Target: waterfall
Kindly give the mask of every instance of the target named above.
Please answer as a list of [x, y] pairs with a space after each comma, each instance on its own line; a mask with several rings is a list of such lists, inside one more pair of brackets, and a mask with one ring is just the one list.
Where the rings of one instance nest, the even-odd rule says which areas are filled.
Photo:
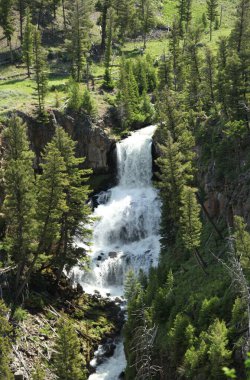
[[[91, 270], [86, 273], [76, 268], [74, 275], [85, 291], [92, 293], [98, 291], [104, 296], [122, 296], [124, 280], [127, 272], [132, 269], [137, 273], [141, 269], [148, 273], [149, 268], [157, 264], [160, 248], [159, 224], [160, 218], [160, 202], [157, 191], [153, 187], [151, 183], [152, 175], [152, 156], [151, 152], [152, 136], [156, 128], [155, 126], [149, 126], [133, 133], [132, 135], [117, 144], [118, 178], [118, 185], [106, 192], [102, 192], [98, 198], [98, 205], [93, 214], [95, 221], [93, 232], [93, 240], [91, 250]], [[125, 357], [120, 342], [113, 357], [99, 367], [96, 374], [90, 376], [90, 380], [117, 380], [125, 365]]]

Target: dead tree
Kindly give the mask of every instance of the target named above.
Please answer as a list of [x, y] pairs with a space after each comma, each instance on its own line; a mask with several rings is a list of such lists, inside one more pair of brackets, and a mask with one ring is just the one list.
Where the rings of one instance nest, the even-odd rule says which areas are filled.
[[134, 338], [132, 342], [132, 351], [135, 357], [135, 362], [133, 365], [136, 370], [136, 375], [135, 380], [151, 380], [154, 376], [159, 375], [162, 373], [161, 367], [153, 363], [153, 358], [154, 344], [158, 329], [157, 326], [149, 327], [145, 317], [145, 313], [144, 308], [136, 312], [136, 317], [138, 320], [138, 327], [135, 328], [134, 333]]

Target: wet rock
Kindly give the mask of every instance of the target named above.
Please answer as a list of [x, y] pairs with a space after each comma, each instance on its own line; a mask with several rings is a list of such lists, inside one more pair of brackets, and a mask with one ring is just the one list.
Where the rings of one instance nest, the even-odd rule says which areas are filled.
[[77, 282], [77, 287], [76, 288], [78, 293], [83, 293], [83, 287], [78, 283]]
[[115, 298], [115, 302], [120, 304], [121, 303], [123, 302], [121, 298], [117, 297]]
[[112, 258], [116, 258], [117, 256], [117, 252], [109, 252], [109, 257]]
[[122, 371], [118, 378], [120, 380], [124, 380], [125, 378], [125, 373], [126, 372]]
[[97, 258], [97, 261], [101, 261], [102, 260], [102, 256], [99, 255]]
[[147, 254], [151, 252], [151, 251], [152, 250], [148, 250], [143, 253]]
[[103, 346], [104, 352], [104, 356], [110, 358], [108, 357], [112, 357], [114, 353], [116, 346], [113, 342], [111, 343], [107, 343]]
[[24, 371], [21, 369], [17, 371], [14, 373], [14, 379], [17, 380], [25, 380], [25, 378]]

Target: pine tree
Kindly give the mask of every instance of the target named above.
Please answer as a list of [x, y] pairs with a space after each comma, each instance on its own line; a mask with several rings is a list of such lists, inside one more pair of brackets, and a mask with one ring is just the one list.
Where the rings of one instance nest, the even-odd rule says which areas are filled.
[[46, 69], [45, 54], [43, 49], [41, 45], [41, 35], [38, 29], [37, 28], [34, 32], [34, 67], [36, 84], [36, 88], [38, 100], [38, 111], [39, 117], [44, 117], [45, 113], [45, 98], [48, 90]]
[[26, 267], [29, 263], [30, 257], [35, 245], [36, 232], [35, 209], [36, 203], [34, 179], [34, 172], [32, 167], [34, 155], [30, 150], [27, 136], [26, 125], [17, 116], [13, 116], [9, 121], [7, 127], [4, 132], [4, 137], [7, 142], [4, 158], [4, 177], [5, 191], [4, 210], [7, 220], [7, 229], [5, 241], [6, 248], [12, 261], [17, 265], [16, 278], [16, 289], [17, 291], [22, 276]]
[[168, 55], [167, 57], [165, 53], [161, 56], [161, 58], [159, 63], [158, 74], [158, 84], [159, 90], [163, 90], [164, 88], [171, 89], [172, 89], [172, 81], [173, 83], [172, 74], [172, 66], [171, 57]]
[[63, 213], [67, 208], [65, 200], [66, 195], [64, 192], [64, 188], [68, 185], [68, 181], [66, 177], [66, 166], [59, 150], [55, 147], [53, 143], [48, 143], [43, 154], [42, 174], [38, 177], [37, 192], [37, 206], [36, 215], [38, 227], [37, 228], [37, 246], [34, 252], [32, 261], [30, 264], [16, 295], [16, 300], [20, 295], [24, 288], [29, 281], [31, 275], [35, 268], [39, 258], [46, 259], [47, 255], [51, 255], [60, 237], [60, 223]]
[[192, 179], [192, 170], [193, 172], [191, 161], [187, 160], [181, 150], [180, 143], [174, 141], [169, 130], [164, 140], [164, 145], [160, 145], [161, 153], [161, 157], [157, 159], [157, 165], [159, 165], [160, 171], [158, 175], [160, 180], [159, 187], [162, 193], [163, 203], [165, 212], [163, 212], [163, 219], [166, 215], [168, 221], [172, 219], [174, 226], [178, 224], [180, 213], [180, 207], [181, 195], [184, 185]]
[[56, 374], [60, 380], [86, 380], [85, 372], [82, 367], [83, 360], [80, 354], [80, 343], [74, 328], [73, 324], [69, 321], [62, 317], [58, 323], [58, 331], [57, 329], [58, 336], [56, 340], [55, 347], [55, 358], [54, 365]]
[[116, 15], [115, 24], [115, 30], [117, 30], [117, 35], [119, 40], [122, 44], [125, 42], [125, 38], [130, 34], [128, 33], [133, 34], [135, 22], [136, 22], [137, 17], [135, 17], [135, 4], [133, 0], [114, 0], [113, 6], [115, 10]]
[[215, 58], [210, 48], [207, 47], [205, 50], [205, 63], [203, 71], [204, 75], [204, 92], [205, 92], [203, 96], [208, 109], [215, 103], [215, 79], [216, 75], [215, 70]]
[[89, 194], [89, 189], [86, 182], [91, 171], [79, 169], [79, 165], [83, 165], [84, 159], [75, 157], [75, 148], [76, 144], [61, 127], [57, 127], [55, 135], [52, 140], [52, 144], [57, 148], [63, 158], [66, 169], [67, 184], [64, 188], [66, 206], [61, 218], [60, 229], [60, 237], [57, 246], [56, 255], [54, 259], [54, 263], [58, 268], [58, 281], [65, 266], [69, 269], [81, 259], [79, 256], [78, 250], [75, 248], [74, 241], [76, 237], [82, 240], [84, 239], [87, 244], [90, 234], [90, 230], [86, 226], [89, 222], [90, 208], [87, 202]]
[[141, 25], [142, 36], [143, 40], [143, 45], [144, 49], [146, 49], [147, 35], [151, 29], [155, 26], [156, 20], [156, 5], [154, 0], [140, 0], [138, 5], [139, 17]]
[[9, 336], [11, 332], [11, 326], [8, 321], [7, 318], [8, 311], [3, 301], [0, 298], [0, 380], [11, 380], [15, 379], [10, 369], [10, 357], [11, 349], [10, 340]]
[[87, 61], [87, 54], [89, 50], [90, 44], [90, 39], [89, 30], [91, 26], [90, 15], [92, 7], [92, 4], [90, 0], [75, 0], [74, 4], [74, 8], [71, 17], [70, 43], [69, 48], [69, 54], [71, 59], [72, 69], [72, 75], [74, 79], [78, 82], [82, 81], [85, 66]]
[[84, 91], [83, 96], [82, 103], [81, 105], [83, 110], [86, 114], [92, 118], [96, 118], [95, 117], [97, 113], [97, 110], [95, 102], [89, 90], [86, 88]]
[[105, 67], [104, 84], [105, 88], [109, 89], [113, 89], [114, 85], [112, 81], [110, 69], [111, 60], [112, 52], [113, 29], [114, 17], [113, 8], [109, 8], [108, 15], [107, 14], [108, 24], [107, 43], [105, 43], [106, 48], [105, 51]]
[[228, 55], [228, 39], [222, 36], [219, 40], [218, 45], [219, 43], [217, 54], [217, 76], [216, 80], [217, 94], [218, 101], [222, 104], [222, 108], [226, 116], [228, 115], [227, 104], [227, 80], [226, 71]]
[[207, 8], [207, 19], [209, 20], [210, 24], [210, 41], [212, 40], [212, 36], [213, 24], [215, 21], [218, 15], [218, 1], [216, 0], [206, 0]]
[[201, 38], [201, 31], [199, 27], [190, 30], [187, 37], [186, 56], [188, 68], [187, 77], [187, 84], [188, 98], [189, 104], [192, 108], [196, 109], [200, 100], [200, 92], [202, 79], [201, 76], [201, 56], [199, 50], [198, 44]]
[[180, 35], [181, 39], [182, 38], [184, 34], [184, 30], [183, 25], [185, 21], [186, 11], [186, 0], [179, 0], [179, 2], [177, 6], [178, 12], [178, 19], [179, 23], [178, 27]]
[[20, 39], [22, 45], [23, 43], [23, 23], [25, 15], [25, 11], [26, 1], [24, 0], [17, 0], [17, 4], [19, 15], [20, 35]]
[[181, 199], [181, 203], [182, 205], [180, 209], [181, 214], [180, 221], [181, 238], [184, 246], [189, 252], [194, 254], [196, 258], [198, 263], [204, 271], [205, 266], [206, 266], [202, 258], [199, 253], [199, 249], [201, 242], [201, 236], [202, 224], [200, 220], [200, 207], [197, 201], [195, 194], [196, 190], [188, 186], [184, 186], [182, 190]]
[[99, 23], [101, 24], [101, 47], [102, 51], [105, 51], [106, 49], [107, 33], [108, 15], [111, 10], [110, 8], [112, 4], [112, 1], [110, 0], [98, 0], [95, 6], [96, 10], [100, 12], [101, 14]]
[[30, 79], [30, 73], [31, 67], [33, 60], [33, 53], [34, 43], [33, 45], [34, 35], [33, 37], [34, 28], [31, 22], [31, 16], [29, 8], [27, 8], [25, 17], [26, 19], [26, 23], [23, 38], [22, 47], [22, 51], [23, 59], [27, 68], [27, 74]]
[[13, 18], [12, 14], [13, 10], [13, 0], [0, 0], [0, 25], [2, 26], [4, 33], [4, 35], [7, 40], [8, 45], [10, 49], [11, 61], [13, 60], [12, 53], [12, 36], [14, 32], [13, 23]]
[[243, 267], [244, 268], [248, 268], [249, 263], [250, 259], [250, 235], [247, 230], [247, 225], [244, 221], [242, 217], [238, 216], [235, 216], [234, 219], [235, 231], [233, 235], [233, 236], [235, 243], [235, 250], [237, 257], [240, 261]]
[[186, 0], [186, 6], [185, 19], [186, 25], [185, 29], [186, 27], [186, 32], [188, 32], [189, 27], [192, 20], [192, 0]]
[[180, 91], [183, 87], [183, 59], [180, 46], [180, 42], [179, 29], [177, 20], [174, 20], [171, 31], [169, 45], [169, 51], [171, 52], [172, 58], [173, 75], [174, 87], [175, 91]]
[[232, 352], [227, 348], [228, 344], [228, 330], [224, 321], [219, 321], [221, 320], [216, 319], [212, 325], [210, 326], [207, 334], [208, 344], [208, 356], [210, 363], [211, 367], [211, 378], [215, 380], [219, 379], [220, 377], [223, 378], [221, 375], [221, 370], [223, 366], [229, 364], [232, 354]]
[[68, 109], [71, 110], [78, 112], [80, 110], [82, 101], [81, 100], [80, 86], [78, 82], [77, 82], [72, 78], [71, 77], [68, 84], [69, 96], [69, 100], [67, 106]]
[[120, 118], [122, 124], [124, 128], [131, 126], [138, 118], [139, 113], [140, 109], [140, 100], [138, 87], [137, 82], [134, 75], [133, 69], [133, 65], [131, 61], [126, 61], [122, 59], [120, 70], [119, 91], [118, 95], [118, 99]]
[[230, 42], [233, 48], [235, 48], [239, 54], [242, 50], [246, 50], [249, 49], [250, 25], [249, 27], [250, 8], [250, 4], [249, 0], [241, 0], [238, 6], [237, 7], [237, 17], [236, 22], [231, 34], [230, 38]]

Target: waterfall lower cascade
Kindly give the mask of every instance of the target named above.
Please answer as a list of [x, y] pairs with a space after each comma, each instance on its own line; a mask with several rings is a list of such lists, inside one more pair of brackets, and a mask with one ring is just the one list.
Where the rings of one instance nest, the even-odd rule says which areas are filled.
[[[152, 157], [151, 150], [153, 133], [157, 127], [149, 126], [133, 133], [132, 135], [117, 144], [118, 180], [118, 185], [106, 192], [102, 192], [98, 197], [98, 207], [94, 210], [95, 223], [93, 231], [93, 241], [91, 249], [91, 270], [86, 273], [76, 268], [74, 271], [74, 275], [85, 291], [91, 293], [99, 291], [102, 296], [119, 297], [123, 295], [123, 286], [126, 273], [131, 269], [137, 273], [141, 269], [147, 273], [149, 268], [156, 265], [159, 257], [160, 247], [159, 224], [161, 215], [160, 210], [160, 201], [156, 189], [151, 185], [152, 171]], [[118, 343], [113, 357], [97, 367], [96, 373], [90, 376], [89, 380], [118, 380], [120, 374], [126, 365], [122, 342]]]

